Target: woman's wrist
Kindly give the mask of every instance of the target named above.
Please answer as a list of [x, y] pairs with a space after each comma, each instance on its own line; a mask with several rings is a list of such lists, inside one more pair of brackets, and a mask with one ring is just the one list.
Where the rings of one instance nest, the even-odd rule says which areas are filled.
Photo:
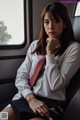
[[31, 93], [29, 94], [25, 97], [28, 103], [32, 100], [35, 99], [35, 96]]

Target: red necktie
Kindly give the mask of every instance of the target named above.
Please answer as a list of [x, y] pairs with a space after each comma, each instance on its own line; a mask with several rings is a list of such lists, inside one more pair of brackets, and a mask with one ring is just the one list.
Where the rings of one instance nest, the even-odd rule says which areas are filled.
[[39, 76], [40, 71], [44, 66], [46, 59], [46, 57], [43, 57], [38, 63], [36, 66], [36, 67], [32, 76], [30, 80], [29, 79], [29, 84], [32, 88], [33, 87], [36, 81], [38, 76]]

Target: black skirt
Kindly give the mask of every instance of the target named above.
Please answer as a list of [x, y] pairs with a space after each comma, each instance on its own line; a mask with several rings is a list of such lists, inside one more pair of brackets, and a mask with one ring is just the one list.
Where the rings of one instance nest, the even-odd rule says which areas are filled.
[[[39, 114], [34, 113], [30, 108], [27, 101], [22, 97], [20, 99], [16, 100], [10, 101], [10, 103], [13, 109], [19, 120], [26, 120], [37, 117], [44, 118], [45, 120], [49, 120], [48, 119], [47, 117], [44, 117]], [[63, 112], [62, 108], [63, 110], [64, 101], [60, 101], [47, 98], [39, 96], [34, 96], [39, 100], [44, 101], [46, 105], [47, 105], [50, 110], [51, 118], [52, 116], [53, 120], [62, 120], [63, 116]]]

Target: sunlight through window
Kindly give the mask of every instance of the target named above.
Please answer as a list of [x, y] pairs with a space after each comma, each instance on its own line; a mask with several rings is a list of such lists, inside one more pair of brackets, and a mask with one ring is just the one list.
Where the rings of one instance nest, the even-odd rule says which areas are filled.
[[80, 2], [78, 2], [77, 7], [75, 12], [75, 16], [80, 16]]
[[23, 43], [24, 41], [24, 10], [23, 6], [24, 6], [23, 4], [24, 0], [0, 0], [0, 45], [19, 45]]

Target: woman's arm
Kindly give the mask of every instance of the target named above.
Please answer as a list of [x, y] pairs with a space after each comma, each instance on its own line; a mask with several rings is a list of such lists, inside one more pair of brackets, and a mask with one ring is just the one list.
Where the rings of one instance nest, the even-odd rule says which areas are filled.
[[47, 83], [48, 82], [49, 83], [51, 90], [56, 90], [57, 88], [64, 87], [68, 84], [70, 80], [77, 71], [79, 69], [80, 65], [80, 44], [79, 44], [75, 42], [76, 43], [71, 44], [67, 49], [64, 54], [65, 54], [65, 56], [62, 61], [60, 65], [58, 67], [58, 63], [57, 65], [54, 54], [52, 54], [46, 55], [46, 59], [47, 63], [46, 64], [45, 73], [48, 79]]
[[24, 95], [24, 97], [29, 94], [32, 93], [31, 89], [28, 83], [28, 79], [30, 78], [30, 72], [32, 65], [32, 56], [31, 52], [33, 51], [34, 47], [34, 43], [32, 43], [29, 48], [25, 59], [24, 61], [20, 67], [17, 72], [17, 74], [15, 82], [15, 86], [17, 87], [18, 91], [18, 92], [22, 94], [23, 97]]

